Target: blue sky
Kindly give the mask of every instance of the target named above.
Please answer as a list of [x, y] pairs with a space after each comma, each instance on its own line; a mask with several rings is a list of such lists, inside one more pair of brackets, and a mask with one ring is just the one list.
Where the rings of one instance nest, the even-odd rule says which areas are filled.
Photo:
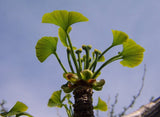
[[[6, 106], [9, 108], [15, 104], [18, 100], [23, 102], [29, 106], [28, 112], [29, 112], [36, 117], [57, 117], [57, 112], [56, 108], [51, 108], [47, 107], [47, 103], [53, 91], [59, 90], [62, 84], [66, 82], [62, 76], [63, 72], [54, 56], [50, 56], [44, 63], [40, 63], [36, 57], [35, 52], [35, 46], [37, 41], [43, 36], [57, 36], [57, 26], [41, 23], [41, 19], [44, 13], [51, 12], [54, 10], [64, 10], [80, 12], [89, 19], [89, 22], [79, 23], [72, 26], [71, 38], [74, 45], [78, 48], [80, 48], [82, 44], [91, 44], [93, 48], [96, 48], [102, 51], [112, 43], [112, 29], [126, 32], [129, 36], [131, 38], [146, 49], [146, 50], [142, 64], [134, 68], [126, 68], [119, 64], [119, 61], [111, 64], [101, 71], [102, 73], [99, 79], [105, 78], [106, 82], [103, 91], [97, 92], [94, 93], [94, 103], [96, 103], [98, 96], [107, 101], [109, 96], [111, 98], [110, 103], [114, 102], [114, 96], [119, 92], [119, 100], [116, 109], [117, 113], [121, 111], [123, 107], [129, 103], [140, 87], [144, 68], [144, 64], [146, 64], [147, 68], [145, 83], [144, 89], [141, 96], [137, 101], [136, 105], [132, 111], [144, 104], [148, 103], [151, 96], [158, 97], [160, 88], [159, 84], [160, 80], [159, 78], [160, 54], [159, 49], [160, 51], [160, 28], [160, 13], [159, 15], [160, 7], [160, 1], [156, 0], [152, 1], [148, 0], [103, 0], [99, 1], [95, 0], [78, 1], [74, 0], [48, 0], [42, 1], [14, 0], [0, 0], [0, 12], [1, 16], [0, 21], [0, 76], [0, 100], [5, 99], [7, 102]], [[65, 49], [59, 41], [57, 50], [62, 61], [67, 68]], [[64, 109], [59, 109], [60, 115], [62, 116], [66, 116]], [[107, 112], [100, 112], [100, 117], [106, 117]], [[109, 56], [115, 54], [115, 51], [110, 51]]]

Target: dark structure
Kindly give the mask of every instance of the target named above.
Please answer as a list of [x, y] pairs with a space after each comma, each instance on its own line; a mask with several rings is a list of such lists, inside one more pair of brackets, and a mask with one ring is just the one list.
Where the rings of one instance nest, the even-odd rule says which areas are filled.
[[139, 107], [141, 108], [136, 111], [128, 115], [122, 116], [125, 117], [160, 117], [160, 97], [158, 97], [158, 98], [152, 101], [148, 104], [144, 105], [141, 107]]
[[74, 94], [75, 104], [73, 105], [74, 107], [74, 117], [94, 117], [93, 107], [92, 100], [92, 96], [93, 92], [92, 88], [83, 82], [82, 83], [78, 85], [75, 89], [73, 93]]

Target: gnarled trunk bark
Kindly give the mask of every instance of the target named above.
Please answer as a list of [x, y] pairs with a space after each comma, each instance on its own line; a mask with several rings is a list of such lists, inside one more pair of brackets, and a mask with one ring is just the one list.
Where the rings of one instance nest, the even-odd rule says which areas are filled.
[[74, 94], [75, 104], [73, 105], [74, 109], [74, 117], [94, 117], [93, 107], [92, 100], [92, 96], [93, 92], [91, 87], [86, 85], [78, 85], [80, 86], [76, 87], [73, 93]]

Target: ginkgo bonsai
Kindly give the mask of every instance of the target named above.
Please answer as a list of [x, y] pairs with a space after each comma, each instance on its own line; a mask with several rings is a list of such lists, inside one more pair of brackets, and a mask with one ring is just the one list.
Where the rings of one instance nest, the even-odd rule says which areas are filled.
[[[58, 32], [59, 37], [46, 37], [48, 36], [43, 37], [37, 42], [36, 47], [36, 56], [40, 62], [44, 62], [49, 56], [53, 54], [57, 59], [63, 71], [62, 77], [66, 79], [66, 83], [62, 85], [60, 90], [53, 92], [48, 102], [48, 107], [65, 107], [68, 117], [94, 117], [94, 113], [93, 109], [104, 111], [108, 110], [107, 109], [107, 105], [99, 96], [97, 105], [93, 107], [93, 102], [92, 98], [93, 90], [100, 91], [102, 90], [105, 83], [104, 79], [97, 80], [101, 73], [101, 70], [109, 64], [117, 60], [121, 60], [120, 63], [124, 66], [131, 68], [137, 66], [142, 62], [145, 49], [136, 43], [134, 40], [130, 39], [128, 35], [124, 32], [116, 30], [112, 30], [113, 37], [113, 41], [111, 45], [102, 52], [98, 49], [94, 49], [91, 55], [92, 45], [82, 45], [82, 48], [78, 49], [72, 45], [71, 39], [69, 34], [72, 29], [71, 25], [80, 22], [84, 22], [88, 21], [88, 18], [78, 12], [62, 10], [56, 10], [52, 12], [44, 14], [42, 18], [42, 23], [48, 23], [56, 25], [59, 27]], [[62, 63], [57, 52], [57, 48], [58, 38], [66, 49], [66, 53], [68, 62], [70, 68], [68, 71]], [[116, 55], [107, 60], [106, 61], [104, 56], [109, 50], [118, 45], [123, 45], [123, 50]], [[75, 102], [73, 103], [70, 98], [72, 97], [71, 92], [73, 92]], [[61, 97], [62, 91], [67, 94], [62, 98]], [[100, 66], [97, 69], [97, 63], [101, 62]], [[66, 105], [64, 102], [67, 98], [68, 102]]]
[[[65, 106], [69, 111], [67, 115], [77, 117], [92, 117], [94, 116], [93, 112], [93, 108], [95, 109], [99, 109], [103, 111], [108, 110], [106, 105], [99, 97], [99, 101], [97, 106], [93, 107], [92, 100], [92, 93], [93, 93], [92, 89], [98, 91], [102, 90], [103, 86], [105, 83], [105, 79], [96, 80], [99, 75], [101, 74], [101, 70], [107, 65], [117, 60], [122, 60], [120, 63], [124, 66], [130, 67], [134, 67], [138, 65], [142, 62], [143, 56], [144, 48], [134, 42], [131, 38], [130, 40], [128, 35], [122, 31], [112, 30], [113, 36], [113, 43], [107, 49], [102, 52], [96, 49], [92, 52], [92, 56], [91, 58], [90, 53], [92, 46], [90, 45], [82, 45], [82, 48], [76, 49], [72, 44], [69, 34], [72, 29], [70, 25], [80, 22], [84, 22], [89, 20], [80, 13], [71, 11], [69, 12], [65, 10], [57, 10], [50, 13], [46, 13], [42, 18], [42, 23], [48, 23], [53, 24], [59, 26], [58, 34], [59, 38], [62, 43], [66, 48], [68, 61], [70, 67], [69, 71], [64, 67], [56, 51], [57, 47], [58, 37], [43, 37], [37, 42], [36, 49], [36, 54], [39, 61], [41, 62], [45, 61], [47, 57], [54, 53], [58, 61], [64, 72], [63, 76], [67, 81], [67, 83], [61, 86], [62, 90], [66, 93], [71, 93], [72, 91], [75, 99], [75, 104], [73, 104], [74, 112], [72, 112], [72, 104], [69, 99], [71, 96], [67, 94], [68, 100], [70, 103], [70, 109], [63, 104], [64, 99], [60, 99], [61, 94], [61, 90], [53, 93], [47, 105], [51, 107], [56, 106], [60, 107]], [[113, 57], [106, 61], [104, 55], [112, 48], [122, 44], [123, 46], [123, 51], [118, 53], [117, 55]], [[96, 68], [98, 62], [104, 62], [97, 70]], [[72, 58], [76, 70], [74, 70], [71, 61]], [[83, 49], [85, 52], [81, 58], [81, 56]]]

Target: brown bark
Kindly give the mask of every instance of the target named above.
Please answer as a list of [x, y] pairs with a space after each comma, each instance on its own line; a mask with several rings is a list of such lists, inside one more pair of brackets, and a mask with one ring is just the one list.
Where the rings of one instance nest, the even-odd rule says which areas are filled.
[[92, 100], [92, 95], [93, 93], [92, 88], [83, 82], [80, 84], [78, 84], [73, 93], [74, 94], [75, 104], [73, 105], [74, 109], [74, 117], [94, 117], [93, 107]]

